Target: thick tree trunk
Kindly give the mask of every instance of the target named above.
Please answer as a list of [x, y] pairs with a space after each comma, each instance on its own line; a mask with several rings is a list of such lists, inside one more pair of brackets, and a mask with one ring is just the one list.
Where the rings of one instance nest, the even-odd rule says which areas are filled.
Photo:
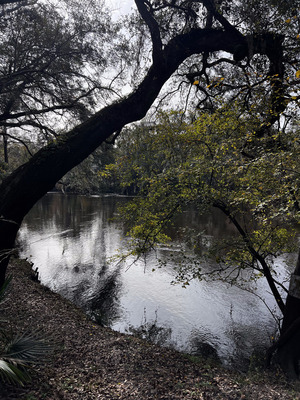
[[284, 334], [297, 319], [300, 318], [300, 248], [299, 251], [296, 266], [294, 272], [291, 277], [288, 295], [286, 301], [286, 308], [283, 321], [282, 330], [282, 334]]
[[300, 248], [299, 250], [297, 264], [294, 272], [291, 277], [289, 290], [287, 298], [281, 333], [279, 340], [276, 346], [277, 350], [278, 360], [282, 368], [291, 379], [299, 379], [300, 343]]
[[10, 257], [13, 252], [16, 236], [19, 229], [19, 225], [13, 221], [8, 220], [4, 219], [0, 219], [0, 244], [1, 242], [0, 251], [0, 288], [5, 280], [5, 276], [6, 270]]

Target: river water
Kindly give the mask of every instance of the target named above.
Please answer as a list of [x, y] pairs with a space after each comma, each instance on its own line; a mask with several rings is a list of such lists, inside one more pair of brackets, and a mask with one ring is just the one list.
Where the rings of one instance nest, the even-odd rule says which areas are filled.
[[[220, 281], [207, 282], [194, 280], [185, 289], [178, 285], [170, 285], [175, 275], [175, 262], [170, 262], [168, 255], [180, 247], [176, 233], [181, 228], [187, 226], [202, 230], [208, 240], [212, 236], [221, 238], [233, 234], [233, 228], [220, 213], [209, 213], [201, 217], [192, 209], [186, 211], [172, 229], [174, 236], [173, 248], [161, 247], [159, 251], [133, 263], [134, 259], [130, 257], [122, 262], [111, 259], [119, 251], [125, 251], [126, 241], [122, 225], [116, 220], [118, 204], [128, 200], [127, 198], [108, 196], [90, 197], [49, 193], [35, 205], [23, 222], [18, 239], [22, 256], [28, 258], [38, 270], [41, 282], [52, 290], [59, 293], [81, 307], [98, 322], [121, 332], [134, 333], [160, 344], [172, 346], [179, 350], [195, 354], [204, 350], [214, 355], [213, 348], [225, 365], [241, 369], [245, 368], [252, 353], [270, 344], [270, 338], [275, 333], [276, 324], [270, 312], [258, 297], [246, 291]], [[275, 304], [263, 280], [258, 280], [256, 294], [263, 295], [266, 302], [271, 309], [275, 308]], [[165, 267], [153, 270], [156, 264], [156, 257], [167, 261]], [[250, 282], [248, 288], [253, 290], [255, 283]]]

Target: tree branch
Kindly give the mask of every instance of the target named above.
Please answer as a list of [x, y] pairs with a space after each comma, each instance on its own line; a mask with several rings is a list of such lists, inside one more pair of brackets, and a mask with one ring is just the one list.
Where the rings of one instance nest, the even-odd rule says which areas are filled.
[[141, 16], [147, 25], [149, 29], [151, 36], [152, 44], [153, 48], [152, 51], [153, 57], [153, 61], [157, 61], [161, 57], [162, 49], [162, 44], [159, 27], [156, 21], [151, 13], [147, 8], [145, 4], [145, 0], [135, 0], [136, 5]]
[[285, 314], [285, 305], [281, 296], [276, 286], [270, 270], [263, 256], [261, 256], [259, 252], [256, 251], [249, 238], [247, 234], [237, 220], [231, 213], [227, 206], [221, 201], [214, 201], [213, 206], [221, 210], [230, 220], [234, 225], [241, 236], [250, 254], [260, 263], [262, 267], [263, 273], [266, 278], [273, 295], [283, 315]]
[[202, 2], [205, 7], [207, 8], [208, 12], [212, 14], [215, 19], [224, 27], [224, 29], [235, 34], [240, 38], [244, 38], [244, 37], [233, 25], [229, 23], [229, 21], [225, 18], [218, 12], [216, 8], [213, 0], [203, 0]]
[[136, 90], [122, 100], [115, 102], [96, 113], [90, 118], [67, 133], [59, 136], [56, 140], [36, 153], [28, 162], [17, 169], [3, 181], [0, 187], [0, 214], [8, 218], [16, 218], [20, 222], [37, 200], [53, 187], [58, 180], [67, 172], [82, 161], [115, 132], [119, 130], [127, 124], [139, 120], [144, 117], [155, 100], [163, 86], [184, 60], [194, 54], [205, 52], [213, 52], [223, 50], [233, 54], [238, 43], [244, 45], [244, 41], [230, 31], [207, 29], [192, 29], [190, 32], [176, 36], [161, 50], [161, 57], [154, 59], [152, 65]]
[[[7, 133], [5, 133], [5, 137], [6, 136], [12, 139], [17, 142], [21, 143], [26, 149], [29, 155], [32, 156], [33, 156], [33, 155], [30, 150], [27, 144], [21, 139]], [[2, 134], [0, 134], [0, 135], [4, 135]]]

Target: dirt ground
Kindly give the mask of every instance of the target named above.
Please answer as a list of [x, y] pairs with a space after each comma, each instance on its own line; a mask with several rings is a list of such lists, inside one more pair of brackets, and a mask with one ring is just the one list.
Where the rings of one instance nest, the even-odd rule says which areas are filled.
[[45, 363], [36, 366], [32, 374], [32, 381], [23, 388], [16, 388], [5, 385], [0, 387], [0, 399], [53, 400], [132, 399], [145, 400], [149, 399], [172, 400], [194, 399], [201, 400], [238, 400], [290, 400], [300, 399], [300, 390], [298, 384], [289, 384], [278, 371], [253, 371], [247, 375], [228, 371], [203, 359], [189, 356], [166, 348], [162, 348], [131, 336], [121, 334], [99, 326], [87, 319], [82, 312], [68, 301], [33, 280], [30, 265], [25, 261], [13, 260], [8, 271], [14, 276], [7, 299], [1, 305], [1, 320], [5, 319], [13, 330], [23, 332], [38, 331], [54, 345], [53, 353]]

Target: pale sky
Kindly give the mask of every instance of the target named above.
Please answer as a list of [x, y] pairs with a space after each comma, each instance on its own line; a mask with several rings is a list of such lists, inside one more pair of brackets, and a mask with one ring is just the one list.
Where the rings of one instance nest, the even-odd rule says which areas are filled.
[[115, 14], [116, 18], [120, 15], [122, 15], [130, 13], [132, 8], [135, 8], [135, 4], [134, 0], [105, 0], [105, 2], [113, 12]]

